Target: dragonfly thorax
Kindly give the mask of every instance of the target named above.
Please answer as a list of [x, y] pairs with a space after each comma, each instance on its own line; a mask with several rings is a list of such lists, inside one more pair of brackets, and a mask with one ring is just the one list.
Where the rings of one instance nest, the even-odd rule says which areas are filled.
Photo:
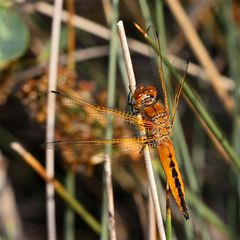
[[152, 129], [151, 128], [148, 132], [149, 135], [154, 136], [154, 139], [155, 137], [157, 143], [163, 143], [171, 139], [172, 131], [171, 126], [156, 125], [156, 127], [155, 125]]
[[146, 87], [143, 86], [137, 87], [133, 95], [134, 104], [132, 105], [136, 115], [138, 113], [142, 115], [143, 119], [146, 123], [145, 126], [147, 131], [147, 135], [152, 137], [157, 140], [156, 141], [157, 143], [161, 143], [170, 139], [172, 132], [172, 126], [167, 113], [164, 106], [160, 101], [156, 100], [157, 94], [157, 92], [155, 88], [151, 86]]

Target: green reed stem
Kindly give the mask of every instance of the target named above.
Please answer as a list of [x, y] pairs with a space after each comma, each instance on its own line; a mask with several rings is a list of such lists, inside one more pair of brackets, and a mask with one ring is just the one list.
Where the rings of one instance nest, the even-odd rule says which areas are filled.
[[[76, 42], [75, 35], [76, 35], [74, 27], [72, 21], [73, 23], [73, 16], [75, 12], [75, 5], [74, 0], [68, 0], [67, 3], [67, 7], [69, 14], [68, 18], [67, 31], [67, 35], [68, 55], [68, 59], [67, 67], [69, 71], [74, 71], [76, 68], [76, 64], [74, 58], [74, 52], [76, 49]], [[65, 210], [64, 223], [64, 239], [67, 240], [74, 240], [75, 238], [75, 213], [68, 205]], [[66, 172], [65, 177], [65, 186], [68, 192], [73, 196], [75, 196], [76, 189], [76, 177], [75, 173], [72, 169], [68, 168]], [[77, 79], [72, 79], [73, 82]]]
[[55, 187], [56, 192], [77, 214], [81, 216], [81, 217], [95, 232], [99, 234], [100, 232], [101, 227], [98, 221], [81, 205], [79, 201], [75, 199], [72, 195], [70, 195], [62, 185], [58, 184], [59, 185]]
[[139, 2], [138, 0], [141, 11], [142, 12], [146, 27], [147, 27], [153, 24], [150, 12], [147, 1], [145, 0], [139, 0]]
[[[113, 189], [112, 184], [112, 179], [111, 158], [106, 156], [106, 160], [104, 168], [105, 169], [104, 176], [104, 180], [105, 186], [103, 198], [103, 207], [102, 211], [103, 217], [101, 218], [105, 221], [102, 226], [103, 226], [101, 235], [101, 239], [108, 238], [114, 240], [116, 239], [115, 221], [114, 208]], [[116, 82], [116, 69], [117, 65], [118, 47], [117, 49], [118, 43], [117, 25], [118, 17], [118, 10], [119, 0], [114, 0], [112, 8], [111, 31], [110, 52], [109, 56], [108, 75], [108, 98], [107, 107], [113, 108], [115, 104]], [[108, 122], [108, 126], [106, 130], [106, 139], [111, 139], [113, 134], [112, 133], [112, 118], [109, 117]], [[106, 145], [106, 153], [109, 157], [111, 155], [112, 147], [111, 145]]]
[[[74, 240], [75, 238], [75, 213], [68, 205], [65, 210], [64, 225], [64, 239], [67, 240]], [[65, 176], [65, 186], [68, 192], [73, 196], [75, 196], [75, 174], [72, 170], [68, 169]]]
[[[232, 8], [233, 8], [234, 1], [222, 1], [220, 4], [220, 11], [216, 12], [220, 20], [223, 25], [223, 33], [225, 37], [226, 41], [225, 40], [228, 57], [227, 61], [229, 69], [229, 74], [231, 78], [235, 80], [235, 86], [233, 90], [233, 94], [235, 102], [235, 107], [233, 115], [233, 119], [232, 142], [234, 147], [236, 151], [240, 154], [240, 99], [239, 88], [240, 90], [240, 68], [239, 70], [240, 62], [240, 50], [239, 33], [236, 21], [234, 21], [233, 16]], [[236, 211], [238, 213], [240, 198], [238, 189], [240, 188], [240, 173], [235, 171], [234, 166], [229, 173], [229, 189], [231, 189], [231, 194], [228, 195], [228, 222], [232, 227], [233, 231], [237, 233], [239, 229], [239, 219], [236, 215]]]

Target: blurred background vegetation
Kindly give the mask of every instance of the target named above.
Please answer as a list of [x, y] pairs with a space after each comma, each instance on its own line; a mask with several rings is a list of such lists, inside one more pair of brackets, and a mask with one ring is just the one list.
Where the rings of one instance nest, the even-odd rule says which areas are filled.
[[[204, 65], [208, 59], [198, 55], [196, 41], [185, 33], [189, 26], [180, 25], [181, 14], [173, 9], [169, 0], [132, 0], [113, 1], [107, 0], [74, 0], [71, 9], [68, 1], [64, 1], [63, 10], [82, 17], [73, 22], [75, 29], [71, 33], [71, 24], [64, 19], [61, 28], [60, 51], [60, 60], [58, 72], [58, 89], [79, 96], [85, 100], [103, 106], [107, 105], [109, 96], [115, 99], [115, 108], [130, 112], [127, 101], [129, 90], [119, 43], [118, 50], [115, 91], [109, 92], [108, 81], [112, 66], [109, 62], [109, 50], [110, 42], [115, 36], [118, 40], [117, 32], [111, 31], [111, 23], [114, 18], [123, 20], [129, 43], [137, 84], [153, 85], [160, 91], [160, 83], [153, 66], [145, 40], [133, 25], [134, 21], [145, 29], [153, 23], [159, 33], [162, 50], [167, 55], [175, 56], [171, 61], [180, 71], [185, 61], [183, 52], [187, 52], [190, 58], [189, 72], [187, 82], [205, 106], [209, 115], [215, 120], [215, 127], [220, 130], [218, 140], [190, 102], [181, 100], [178, 109], [178, 116], [174, 130], [174, 140], [180, 168], [186, 186], [190, 220], [186, 222], [172, 199], [172, 230], [174, 239], [238, 239], [240, 235], [240, 156], [240, 3], [236, 0], [218, 0], [204, 1], [183, 0], [181, 4], [198, 36], [210, 57], [210, 63], [217, 67], [215, 71]], [[45, 166], [45, 150], [40, 146], [45, 142], [46, 100], [38, 96], [48, 91], [48, 74], [53, 1], [9, 0], [0, 0], [0, 234], [0, 239], [47, 239], [45, 183], [10, 147], [11, 141], [18, 141], [40, 162]], [[117, 239], [147, 239], [147, 181], [143, 160], [126, 154], [119, 160], [113, 160], [112, 167]], [[67, 172], [74, 173], [76, 189], [75, 196], [96, 219], [101, 223], [103, 203], [102, 164], [96, 164], [94, 156], [82, 155], [78, 152], [69, 152], [61, 151], [56, 154], [56, 178], [63, 183]], [[60, 105], [57, 112], [56, 139], [92, 139], [105, 138], [105, 122], [94, 121], [84, 113], [69, 111]], [[74, 239], [74, 237], [66, 235], [65, 204], [60, 197], [56, 197], [57, 231], [58, 239]], [[100, 239], [99, 234], [94, 231], [77, 215], [72, 230], [75, 234], [75, 239]], [[165, 181], [159, 161], [154, 158], [154, 164], [159, 185], [159, 196], [165, 220]], [[114, 138], [134, 134], [128, 127], [119, 123], [114, 129]], [[165, 76], [173, 81], [170, 74], [166, 71]], [[178, 63], [177, 59], [183, 57], [183, 63]], [[76, 60], [70, 58], [73, 51]], [[116, 7], [114, 12], [112, 4]]]

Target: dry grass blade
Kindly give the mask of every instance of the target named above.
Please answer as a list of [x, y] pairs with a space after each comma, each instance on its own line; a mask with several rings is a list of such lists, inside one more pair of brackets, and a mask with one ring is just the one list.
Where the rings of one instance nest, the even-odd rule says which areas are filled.
[[206, 71], [208, 75], [212, 85], [220, 99], [221, 99], [223, 104], [228, 112], [231, 114], [234, 107], [234, 102], [232, 98], [224, 88], [219, 84], [219, 80], [221, 76], [203, 44], [197, 33], [192, 25], [192, 24], [190, 20], [181, 5], [179, 1], [177, 1], [165, 0], [179, 24], [181, 28], [189, 42], [196, 56]]

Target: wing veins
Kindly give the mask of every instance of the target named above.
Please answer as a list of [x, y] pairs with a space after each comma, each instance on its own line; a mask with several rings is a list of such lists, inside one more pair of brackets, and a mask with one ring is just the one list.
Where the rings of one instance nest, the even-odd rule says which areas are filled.
[[[109, 139], [91, 140], [64, 140], [49, 142], [43, 145], [43, 147], [50, 149], [59, 150], [67, 150], [72, 151], [73, 147], [75, 149], [79, 149], [81, 152], [81, 147], [86, 147], [85, 146], [92, 148], [92, 149], [96, 147], [103, 147], [107, 145], [108, 144], [110, 144], [116, 147], [119, 145], [124, 143], [144, 145], [145, 144], [150, 144], [150, 143], [155, 140], [151, 137], [142, 136], [138, 137], [126, 138], [113, 139]], [[87, 149], [85, 148], [84, 148], [83, 151]]]
[[70, 107], [75, 107], [88, 110], [90, 112], [92, 111], [91, 115], [96, 118], [99, 117], [97, 116], [107, 118], [108, 116], [112, 116], [119, 119], [123, 120], [131, 124], [138, 126], [144, 125], [144, 122], [140, 123], [136, 116], [128, 113], [100, 106], [97, 106], [93, 104], [89, 103], [81, 98], [66, 94], [67, 93], [55, 91], [51, 91], [52, 94], [55, 94], [56, 97], [61, 99], [63, 103], [64, 104]]

